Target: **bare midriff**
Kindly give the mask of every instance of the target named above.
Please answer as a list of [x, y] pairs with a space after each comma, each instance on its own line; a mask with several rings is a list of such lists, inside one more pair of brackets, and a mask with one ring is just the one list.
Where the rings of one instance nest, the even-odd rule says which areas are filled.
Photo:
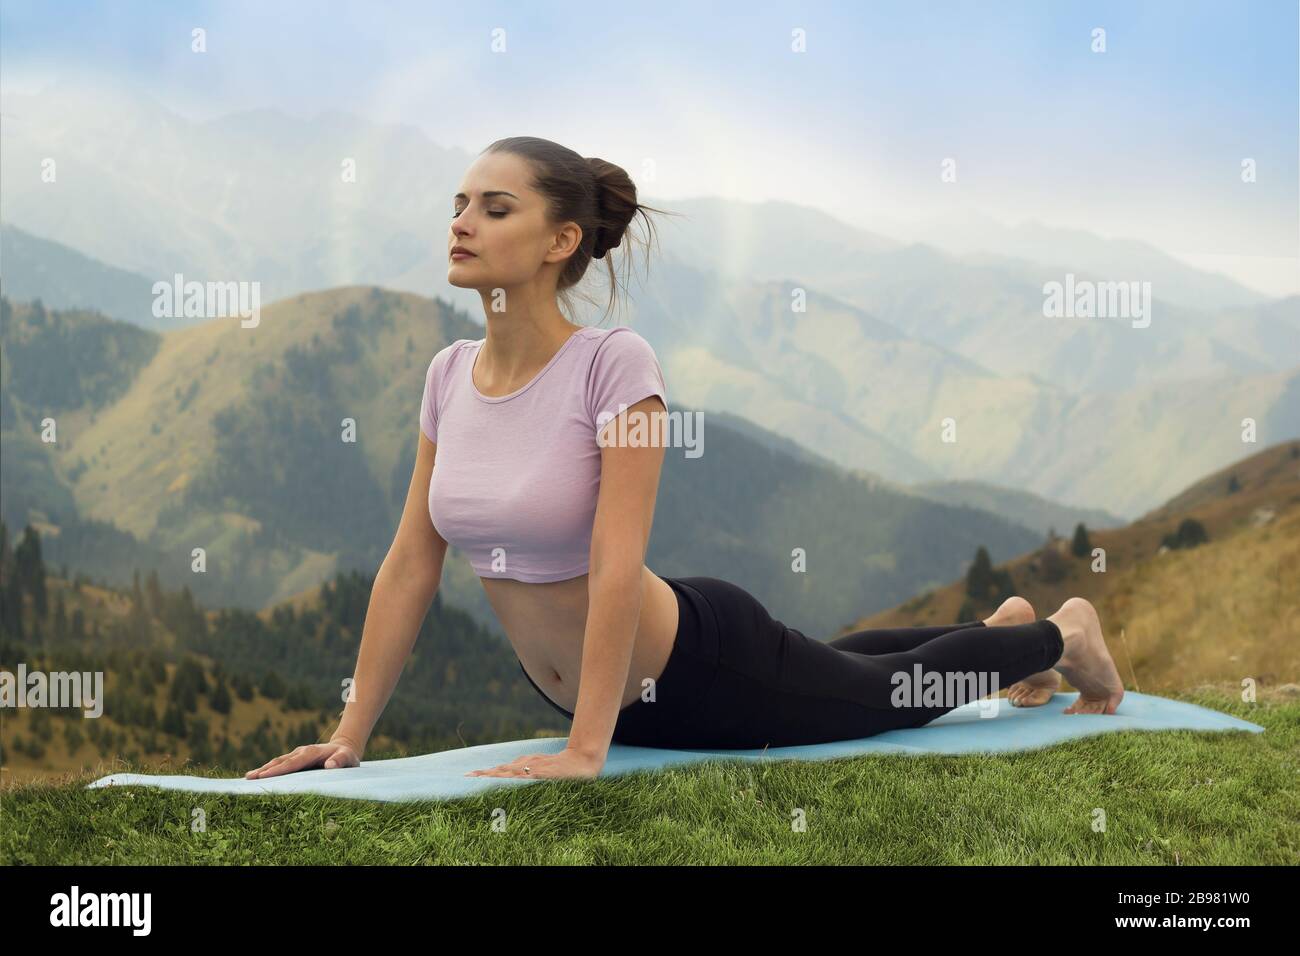
[[[588, 574], [556, 582], [532, 583], [502, 578], [480, 578], [489, 602], [525, 671], [547, 697], [570, 713], [576, 711], [588, 606]], [[665, 668], [676, 638], [679, 614], [676, 595], [669, 585], [643, 565], [641, 577], [641, 605], [629, 671], [620, 706], [625, 707], [641, 698], [643, 678], [658, 679]]]

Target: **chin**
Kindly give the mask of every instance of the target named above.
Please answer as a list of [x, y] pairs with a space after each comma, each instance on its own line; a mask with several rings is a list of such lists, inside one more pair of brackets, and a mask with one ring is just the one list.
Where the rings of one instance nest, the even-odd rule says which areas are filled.
[[458, 276], [458, 270], [453, 266], [448, 268], [447, 280], [449, 284], [455, 287], [466, 288], [477, 288], [476, 284], [468, 282], [462, 277]]

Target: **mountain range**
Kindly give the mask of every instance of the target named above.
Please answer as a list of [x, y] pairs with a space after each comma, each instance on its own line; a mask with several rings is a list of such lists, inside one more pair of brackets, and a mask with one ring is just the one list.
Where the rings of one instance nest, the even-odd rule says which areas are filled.
[[[1227, 278], [1189, 266], [1147, 244], [1031, 222], [1012, 227], [978, 216], [922, 242], [895, 239], [794, 203], [642, 198], [676, 215], [657, 218], [656, 256], [632, 294], [627, 318], [655, 347], [678, 401], [752, 420], [845, 467], [899, 483], [980, 482], [1022, 490], [1074, 508], [1099, 509], [1131, 519], [1205, 473], [1241, 457], [1244, 419], [1266, 444], [1300, 435], [1300, 296], [1272, 300]], [[48, 308], [90, 308], [156, 331], [176, 331], [203, 318], [158, 319], [151, 308], [153, 283], [173, 279], [259, 282], [263, 304], [360, 284], [441, 299], [470, 316], [482, 315], [477, 293], [446, 286], [441, 220], [471, 153], [442, 147], [413, 126], [375, 123], [337, 111], [302, 119], [270, 110], [250, 110], [199, 122], [179, 116], [146, 97], [57, 85], [37, 94], [6, 94], [0, 197], [7, 224], [0, 232], [0, 278], [11, 301], [42, 299]], [[1137, 327], [1127, 318], [1056, 318], [1045, 315], [1045, 286], [1071, 277], [1080, 282], [1149, 282], [1149, 326]], [[604, 292], [594, 274], [584, 290], [600, 303]], [[54, 182], [42, 180], [48, 158], [56, 161]], [[576, 321], [592, 321], [596, 309], [581, 306]]]

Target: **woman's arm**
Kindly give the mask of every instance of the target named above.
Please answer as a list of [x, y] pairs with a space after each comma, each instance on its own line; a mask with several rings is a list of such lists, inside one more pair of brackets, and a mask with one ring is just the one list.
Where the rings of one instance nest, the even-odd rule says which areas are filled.
[[[644, 560], [651, 529], [664, 452], [662, 441], [644, 445], [620, 444], [611, 437], [601, 448], [602, 472], [592, 536], [588, 582], [589, 596], [578, 696], [567, 748], [603, 765], [612, 738], [627, 681], [641, 609]], [[656, 395], [633, 404], [618, 418], [653, 423], [647, 431], [658, 436], [664, 404]], [[602, 434], [616, 436], [618, 422], [612, 419]]]
[[331, 742], [347, 743], [360, 756], [399, 678], [439, 584], [447, 545], [433, 527], [427, 505], [429, 485], [436, 456], [436, 446], [421, 432], [416, 462], [402, 517], [395, 539], [377, 574], [368, 605], [354, 678], [353, 690]]

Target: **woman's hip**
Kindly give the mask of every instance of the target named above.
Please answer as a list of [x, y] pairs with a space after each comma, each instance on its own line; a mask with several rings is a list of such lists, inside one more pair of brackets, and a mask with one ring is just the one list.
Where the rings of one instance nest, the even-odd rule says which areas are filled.
[[704, 578], [673, 578], [660, 575], [676, 595], [678, 606], [678, 624], [671, 652], [660, 676], [643, 689], [642, 697], [621, 710], [616, 725], [613, 740], [619, 743], [653, 745], [649, 740], [685, 727], [706, 699], [717, 675], [721, 636], [719, 619], [709, 598], [699, 585], [713, 580]]
[[759, 600], [737, 585], [718, 578], [702, 576], [672, 578], [661, 576], [678, 597], [679, 622], [672, 652], [660, 678], [638, 700], [620, 712], [613, 739], [619, 743], [648, 746], [666, 746], [671, 741], [694, 738], [701, 732], [700, 719], [724, 675], [746, 674], [758, 684], [776, 684], [781, 678], [786, 627], [772, 618]]

